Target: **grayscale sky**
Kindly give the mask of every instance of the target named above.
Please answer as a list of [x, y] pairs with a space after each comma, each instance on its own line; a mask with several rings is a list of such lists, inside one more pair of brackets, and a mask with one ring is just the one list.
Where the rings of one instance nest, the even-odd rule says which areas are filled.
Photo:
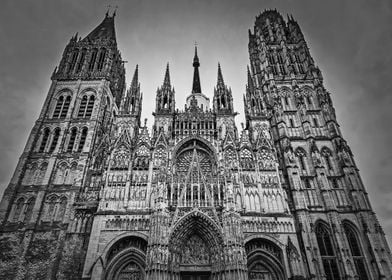
[[352, 149], [373, 206], [387, 234], [392, 237], [392, 153], [390, 148], [392, 111], [392, 1], [331, 0], [325, 1], [230, 0], [224, 1], [182, 0], [176, 1], [158, 0], [99, 1], [95, 0], [72, 1], [68, 0], [57, 1], [49, 0], [20, 1], [2, 0], [0, 10], [0, 148], [0, 195], [8, 184], [29, 133], [39, 113], [50, 84], [50, 75], [59, 62], [65, 46], [76, 31], [83, 37], [101, 22], [108, 5], [118, 6], [116, 21], [117, 40], [126, 64], [128, 86], [136, 64], [139, 64], [139, 77], [144, 95], [143, 118], [149, 118], [148, 124], [151, 128], [156, 88], [162, 84], [166, 62], [170, 63], [171, 79], [176, 91], [177, 107], [183, 107], [185, 98], [191, 91], [193, 50], [195, 41], [198, 42], [202, 91], [211, 98], [217, 75], [217, 62], [221, 63], [224, 79], [233, 91], [236, 109], [240, 114], [237, 118], [238, 125], [244, 121], [242, 95], [245, 91], [248, 35], [248, 28], [253, 28], [255, 16], [264, 9], [277, 8], [283, 15], [290, 14], [299, 22], [314, 58], [323, 73], [325, 86], [331, 93], [343, 133]]

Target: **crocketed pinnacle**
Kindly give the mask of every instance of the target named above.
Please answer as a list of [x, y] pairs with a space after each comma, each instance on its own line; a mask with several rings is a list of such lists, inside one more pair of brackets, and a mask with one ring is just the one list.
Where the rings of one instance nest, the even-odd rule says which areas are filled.
[[136, 67], [133, 77], [131, 84], [131, 88], [137, 88], [138, 86], [138, 65], [136, 65]]
[[217, 85], [220, 86], [224, 86], [224, 82], [222, 73], [220, 63], [218, 63], [218, 70]]
[[170, 76], [169, 67], [169, 63], [167, 63], [166, 71], [165, 74], [164, 81], [163, 85], [166, 86], [167, 86], [171, 87]]

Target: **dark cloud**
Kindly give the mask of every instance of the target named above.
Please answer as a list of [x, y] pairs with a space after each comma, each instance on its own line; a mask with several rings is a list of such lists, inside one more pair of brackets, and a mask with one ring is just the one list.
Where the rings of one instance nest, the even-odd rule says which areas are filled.
[[198, 40], [201, 65], [201, 83], [203, 91], [211, 97], [216, 80], [217, 62], [221, 63], [225, 82], [232, 87], [240, 122], [244, 120], [242, 101], [246, 79], [246, 67], [248, 63], [247, 42], [247, 28], [253, 28], [255, 15], [267, 8], [276, 8], [284, 14], [294, 14], [304, 32], [312, 54], [324, 74], [326, 88], [331, 92], [343, 133], [351, 146], [374, 208], [381, 220], [388, 235], [392, 237], [392, 200], [391, 185], [392, 155], [389, 144], [391, 136], [389, 127], [392, 120], [391, 105], [392, 82], [390, 76], [392, 72], [392, 34], [390, 30], [392, 18], [392, 1], [339, 1], [266, 1], [252, 0], [242, 1], [150, 0], [118, 1], [90, 0], [78, 1], [60, 0], [12, 1], [2, 1], [0, 12], [0, 118], [0, 147], [2, 156], [0, 162], [0, 193], [8, 183], [32, 126], [39, 113], [50, 84], [50, 75], [60, 59], [64, 48], [71, 36], [77, 32], [83, 37], [102, 20], [107, 5], [119, 6], [116, 26], [118, 41], [123, 57], [127, 62], [127, 80], [130, 81], [135, 65], [139, 63], [141, 86], [144, 93], [143, 118], [148, 117], [151, 126], [153, 105], [146, 101], [154, 98], [156, 87], [162, 83], [166, 62], [170, 62], [172, 81], [176, 89], [176, 99], [178, 106], [183, 106], [185, 98], [191, 91], [193, 44]]

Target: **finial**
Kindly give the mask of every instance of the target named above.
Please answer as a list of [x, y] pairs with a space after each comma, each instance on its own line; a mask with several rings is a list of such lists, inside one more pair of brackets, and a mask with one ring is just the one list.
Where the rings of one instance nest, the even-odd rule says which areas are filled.
[[145, 118], [144, 121], [144, 127], [148, 126], [147, 125], [147, 120], [149, 119]]
[[117, 13], [118, 6], [115, 6], [114, 13], [113, 11], [112, 17], [114, 18], [116, 15], [116, 11]]

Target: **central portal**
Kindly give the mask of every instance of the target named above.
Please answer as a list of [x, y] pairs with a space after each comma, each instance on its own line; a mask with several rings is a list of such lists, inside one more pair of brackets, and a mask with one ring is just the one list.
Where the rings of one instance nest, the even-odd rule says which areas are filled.
[[210, 273], [206, 273], [202, 272], [192, 273], [186, 272], [181, 274], [181, 280], [210, 280]]

